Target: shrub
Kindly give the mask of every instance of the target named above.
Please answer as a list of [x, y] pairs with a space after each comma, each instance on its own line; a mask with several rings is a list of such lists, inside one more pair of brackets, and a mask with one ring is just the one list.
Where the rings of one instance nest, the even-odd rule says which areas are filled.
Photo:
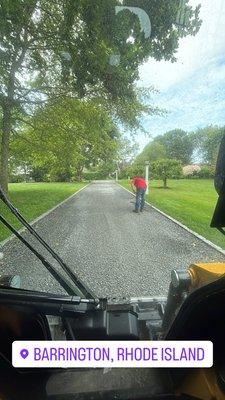
[[12, 183], [19, 183], [24, 182], [26, 181], [25, 176], [26, 175], [22, 174], [17, 175], [11, 174], [9, 178], [9, 182]]
[[31, 171], [30, 170], [30, 175], [31, 179], [35, 181], [36, 182], [41, 182], [45, 181], [45, 176], [47, 172], [47, 169], [43, 167], [33, 167]]
[[108, 174], [104, 171], [101, 170], [97, 171], [91, 171], [83, 173], [83, 176], [84, 180], [92, 181], [93, 180], [104, 180], [109, 178], [109, 174]]
[[189, 164], [191, 165], [187, 165], [183, 167], [183, 173], [185, 177], [189, 178], [195, 176], [201, 171], [201, 167], [199, 165], [195, 164]]
[[199, 171], [197, 175], [198, 175], [199, 178], [206, 179], [214, 178], [215, 174], [215, 167], [213, 166], [202, 166], [200, 171]]

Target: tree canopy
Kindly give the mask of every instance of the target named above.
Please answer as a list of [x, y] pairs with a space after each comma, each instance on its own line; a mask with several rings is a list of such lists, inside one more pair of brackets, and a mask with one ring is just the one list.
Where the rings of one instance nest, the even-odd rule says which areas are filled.
[[146, 145], [145, 147], [141, 153], [136, 157], [135, 162], [135, 163], [140, 164], [144, 164], [146, 161], [153, 162], [159, 159], [167, 157], [166, 156], [166, 150], [165, 146], [161, 143], [157, 141], [153, 141]]
[[198, 130], [192, 134], [192, 140], [196, 148], [196, 152], [202, 160], [204, 162], [210, 165], [215, 165], [221, 140], [223, 136], [225, 131], [225, 127], [212, 126], [212, 125]]
[[169, 159], [162, 159], [152, 163], [151, 168], [152, 175], [153, 175], [155, 179], [162, 179], [163, 181], [163, 187], [167, 189], [167, 179], [170, 178], [179, 178], [182, 174], [182, 166], [180, 161], [179, 160]]
[[83, 101], [64, 97], [59, 100], [53, 100], [35, 113], [32, 119], [29, 119], [29, 125], [18, 136], [17, 134], [12, 142], [12, 151], [14, 155], [14, 165], [16, 160], [18, 160], [17, 165], [20, 165], [22, 157], [31, 168], [44, 168], [46, 172], [53, 179], [59, 176], [66, 176], [69, 178], [76, 176], [79, 180], [84, 168], [102, 161], [108, 161], [114, 157], [118, 147], [119, 133], [117, 128], [107, 112], [102, 109], [95, 100]]
[[156, 137], [150, 142], [136, 158], [135, 162], [139, 163], [143, 163], [147, 161], [153, 162], [157, 160], [166, 158], [171, 159], [176, 159], [180, 161], [184, 165], [189, 164], [191, 161], [194, 149], [194, 144], [192, 136], [186, 132], [180, 129], [175, 129], [164, 134]]
[[116, 6], [121, 8], [121, 0], [96, 0], [93, 8], [93, 0], [81, 0], [77, 2], [70, 0], [0, 0], [0, 103], [2, 123], [1, 161], [0, 182], [7, 190], [9, 150], [12, 134], [18, 132], [18, 122], [28, 116], [32, 117], [38, 107], [50, 98], [65, 96], [80, 99], [100, 98], [110, 113], [133, 126], [138, 125], [140, 116], [143, 111], [148, 111], [145, 105], [141, 104], [137, 94], [135, 82], [138, 78], [138, 66], [151, 56], [158, 60], [163, 59], [174, 61], [179, 42], [179, 37], [196, 33], [200, 26], [199, 7], [194, 9], [188, 5], [188, 0], [185, 0], [185, 6], [188, 11], [185, 25], [181, 30], [176, 21], [180, 8], [180, 1], [176, 0], [172, 2], [143, 0], [137, 3], [149, 16], [151, 21], [151, 37], [147, 39], [140, 28], [140, 19], [128, 8], [135, 5], [133, 1], [124, 2], [125, 7], [116, 14]]
[[180, 160], [183, 165], [189, 164], [191, 162], [194, 146], [191, 136], [186, 132], [180, 129], [175, 129], [155, 138], [155, 141], [162, 144], [164, 146], [166, 153], [166, 157], [169, 158]]

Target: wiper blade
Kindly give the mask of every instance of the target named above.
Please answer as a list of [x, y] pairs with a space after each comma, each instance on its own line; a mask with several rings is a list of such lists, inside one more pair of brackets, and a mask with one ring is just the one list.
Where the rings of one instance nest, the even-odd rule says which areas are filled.
[[[69, 280], [68, 280], [61, 274], [35, 249], [21, 236], [17, 230], [7, 222], [4, 217], [0, 216], [0, 219], [4, 225], [14, 233], [18, 238], [22, 242], [37, 256], [42, 263], [49, 271], [65, 290], [70, 294], [74, 294], [83, 296], [87, 298], [97, 298], [94, 294], [77, 276], [67, 265], [61, 258], [47, 243], [35, 230], [25, 219], [20, 213], [16, 207], [11, 203], [4, 192], [0, 186], [0, 198], [17, 218], [27, 229], [43, 246], [60, 265], [64, 271], [74, 284], [72, 286]], [[76, 286], [76, 290], [75, 290], [74, 285]], [[64, 284], [61, 283], [64, 281]]]

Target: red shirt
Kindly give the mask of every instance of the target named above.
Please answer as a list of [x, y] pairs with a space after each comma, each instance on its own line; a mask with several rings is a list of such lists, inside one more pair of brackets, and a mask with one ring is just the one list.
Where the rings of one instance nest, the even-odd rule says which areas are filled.
[[134, 179], [133, 177], [133, 182], [134, 186], [138, 189], [146, 189], [147, 187], [147, 185], [145, 179], [144, 179], [140, 177], [135, 177]]

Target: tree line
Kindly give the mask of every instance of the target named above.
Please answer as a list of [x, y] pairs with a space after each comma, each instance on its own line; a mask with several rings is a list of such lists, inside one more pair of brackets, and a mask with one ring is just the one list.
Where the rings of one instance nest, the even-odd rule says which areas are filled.
[[187, 132], [181, 129], [177, 129], [167, 132], [163, 135], [158, 135], [148, 144], [145, 147], [141, 153], [137, 155], [133, 162], [121, 171], [121, 177], [125, 177], [136, 174], [143, 174], [145, 163], [149, 161], [151, 174], [156, 178], [163, 179], [164, 187], [166, 187], [168, 178], [178, 178], [182, 177], [182, 167], [195, 163], [202, 165], [201, 171], [197, 172], [190, 169], [190, 175], [208, 178], [212, 177], [214, 173], [220, 143], [225, 131], [225, 127], [213, 126], [213, 125], [191, 132]]

